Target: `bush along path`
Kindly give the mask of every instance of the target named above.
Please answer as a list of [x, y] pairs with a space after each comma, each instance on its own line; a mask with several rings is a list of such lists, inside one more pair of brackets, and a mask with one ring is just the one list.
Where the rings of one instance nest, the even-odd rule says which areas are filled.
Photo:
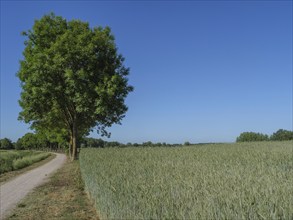
[[37, 186], [45, 182], [47, 176], [58, 169], [63, 165], [66, 160], [66, 156], [63, 154], [55, 154], [58, 156], [46, 164], [20, 176], [0, 186], [0, 192], [1, 196], [0, 203], [0, 219], [4, 219], [4, 217], [8, 215], [10, 211], [14, 208], [19, 201], [23, 198]]

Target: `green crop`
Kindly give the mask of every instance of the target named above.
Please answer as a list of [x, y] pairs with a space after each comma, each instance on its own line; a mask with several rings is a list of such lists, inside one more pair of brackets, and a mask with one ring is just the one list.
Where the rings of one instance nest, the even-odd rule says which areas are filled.
[[118, 219], [293, 219], [293, 141], [288, 142], [264, 142], [228, 144], [220, 144], [171, 148], [134, 148], [82, 149], [80, 156], [80, 167], [86, 189], [95, 203], [96, 208], [101, 218]]

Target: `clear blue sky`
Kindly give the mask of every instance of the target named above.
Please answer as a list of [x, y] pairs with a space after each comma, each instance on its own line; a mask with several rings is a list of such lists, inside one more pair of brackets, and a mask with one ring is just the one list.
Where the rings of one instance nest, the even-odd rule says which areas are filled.
[[[50, 12], [60, 15], [69, 20], [78, 19], [89, 22], [91, 26], [110, 26], [116, 38], [117, 46], [126, 59], [125, 64], [131, 68], [129, 81], [136, 89], [129, 95], [126, 101], [129, 109], [121, 125], [116, 125], [109, 129], [112, 133], [111, 140], [123, 142], [141, 142], [145, 141], [179, 143], [186, 141], [195, 142], [232, 142], [242, 131], [252, 131], [270, 134], [280, 128], [292, 130], [292, 1], [161, 1], [157, 2], [111, 1], [1, 1], [1, 138], [7, 137], [15, 141], [29, 130], [27, 125], [17, 120], [19, 109], [18, 101], [20, 94], [20, 84], [16, 75], [24, 46], [24, 39], [20, 33], [31, 28], [35, 20]], [[92, 137], [99, 137], [95, 132]]]

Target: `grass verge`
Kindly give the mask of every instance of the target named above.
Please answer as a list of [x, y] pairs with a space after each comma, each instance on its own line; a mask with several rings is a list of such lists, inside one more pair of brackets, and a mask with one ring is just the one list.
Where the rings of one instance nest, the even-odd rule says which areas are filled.
[[45, 159], [38, 162], [34, 163], [31, 165], [21, 169], [8, 172], [4, 173], [0, 175], [0, 185], [4, 184], [5, 182], [9, 181], [18, 176], [26, 172], [36, 168], [43, 165], [47, 163], [56, 157], [56, 155], [55, 154], [51, 154], [50, 156]]
[[34, 219], [38, 220], [65, 219], [75, 220], [86, 219], [98, 219], [96, 212], [86, 195], [83, 189], [83, 183], [80, 176], [79, 164], [78, 161], [72, 162], [67, 161], [66, 164], [53, 175], [48, 182], [39, 187], [38, 187], [23, 200], [19, 203], [17, 207], [7, 219]]
[[41, 154], [27, 156], [25, 157], [14, 160], [13, 161], [12, 166], [13, 164], [13, 169], [16, 170], [26, 167], [32, 164], [42, 160], [50, 156], [52, 154], [50, 153], [39, 153]]
[[44, 159], [50, 156], [50, 153], [46, 152], [36, 151], [29, 151], [27, 150], [23, 151], [11, 150], [5, 151], [1, 150], [0, 153], [0, 174], [1, 174], [26, 167], [34, 163]]

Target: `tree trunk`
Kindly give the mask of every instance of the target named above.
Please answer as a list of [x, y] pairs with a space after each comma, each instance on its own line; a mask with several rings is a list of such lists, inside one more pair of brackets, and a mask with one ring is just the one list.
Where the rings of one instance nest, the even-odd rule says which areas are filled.
[[72, 129], [72, 146], [71, 159], [70, 157], [71, 161], [72, 161], [76, 159], [77, 159], [77, 140], [78, 136], [76, 123], [74, 121]]
[[72, 131], [70, 134], [69, 147], [69, 151], [68, 154], [71, 161], [72, 159], [71, 160], [72, 154]]

